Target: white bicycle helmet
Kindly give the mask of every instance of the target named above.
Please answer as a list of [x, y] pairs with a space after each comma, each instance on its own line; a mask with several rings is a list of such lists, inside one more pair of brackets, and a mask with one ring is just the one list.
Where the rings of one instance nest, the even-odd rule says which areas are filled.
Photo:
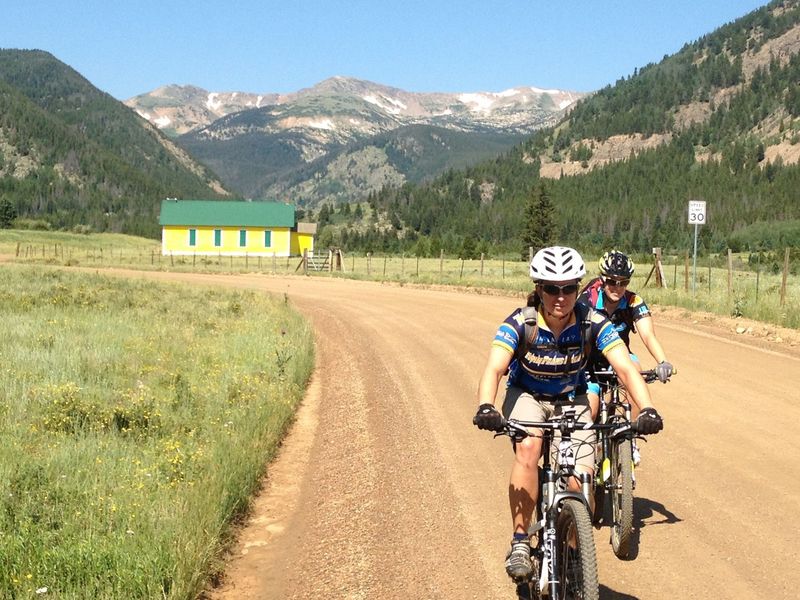
[[553, 246], [541, 249], [534, 256], [530, 264], [530, 277], [534, 282], [547, 281], [556, 281], [579, 280], [586, 274], [584, 262], [579, 253], [570, 247]]

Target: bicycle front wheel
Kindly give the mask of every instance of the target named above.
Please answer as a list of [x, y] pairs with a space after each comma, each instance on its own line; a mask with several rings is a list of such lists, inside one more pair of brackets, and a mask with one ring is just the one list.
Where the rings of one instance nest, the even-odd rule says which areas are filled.
[[633, 476], [632, 445], [630, 440], [622, 440], [614, 445], [612, 464], [612, 513], [611, 542], [614, 553], [619, 559], [627, 559], [631, 551], [633, 535]]
[[574, 599], [578, 600], [599, 600], [599, 588], [595, 548], [591, 518], [585, 505], [576, 499], [566, 499], [561, 507], [556, 529], [559, 558], [559, 569], [558, 578], [560, 585], [558, 600]]

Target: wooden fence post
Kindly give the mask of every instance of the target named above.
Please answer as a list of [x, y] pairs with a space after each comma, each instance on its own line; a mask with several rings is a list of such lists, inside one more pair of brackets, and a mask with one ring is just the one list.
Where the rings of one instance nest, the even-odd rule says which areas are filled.
[[760, 249], [759, 252], [757, 262], [756, 280], [755, 299], [757, 303], [759, 296], [760, 278], [760, 271], [761, 253]]
[[732, 268], [733, 270], [732, 261], [732, 251], [729, 247], [727, 250], [727, 287], [728, 295], [730, 298], [732, 291]]
[[780, 305], [784, 307], [785, 301], [786, 292], [788, 273], [789, 269], [790, 249], [787, 247], [785, 250], [784, 264], [783, 269], [780, 297]]
[[443, 249], [440, 249], [440, 280], [443, 276], [443, 256], [444, 252]]
[[308, 275], [308, 250], [306, 247], [303, 252], [303, 271], [304, 275]]
[[689, 255], [688, 251], [686, 251], [685, 256], [685, 278], [684, 276], [685, 284], [685, 290], [688, 294], [689, 288]]
[[484, 273], [484, 260], [485, 256], [484, 253], [481, 253], [480, 260], [480, 276], [483, 277]]

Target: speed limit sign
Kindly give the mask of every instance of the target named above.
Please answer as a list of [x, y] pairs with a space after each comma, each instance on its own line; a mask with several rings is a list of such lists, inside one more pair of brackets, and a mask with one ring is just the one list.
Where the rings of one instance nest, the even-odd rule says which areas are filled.
[[688, 224], [701, 225], [706, 223], [706, 201], [689, 201], [688, 212]]

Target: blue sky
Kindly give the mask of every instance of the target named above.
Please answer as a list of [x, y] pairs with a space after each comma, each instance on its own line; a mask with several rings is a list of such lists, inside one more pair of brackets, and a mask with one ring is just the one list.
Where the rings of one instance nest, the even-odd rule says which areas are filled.
[[767, 3], [759, 0], [426, 0], [332, 0], [150, 1], [83, 0], [77, 3], [48, 0], [5, 0], [0, 21], [0, 48], [42, 48], [77, 70], [99, 88], [122, 100], [166, 84], [193, 84], [212, 91], [291, 92], [336, 75], [357, 77], [411, 91], [450, 92], [499, 91], [521, 85], [589, 92], [631, 74], [635, 68], [658, 61], [705, 34]]

